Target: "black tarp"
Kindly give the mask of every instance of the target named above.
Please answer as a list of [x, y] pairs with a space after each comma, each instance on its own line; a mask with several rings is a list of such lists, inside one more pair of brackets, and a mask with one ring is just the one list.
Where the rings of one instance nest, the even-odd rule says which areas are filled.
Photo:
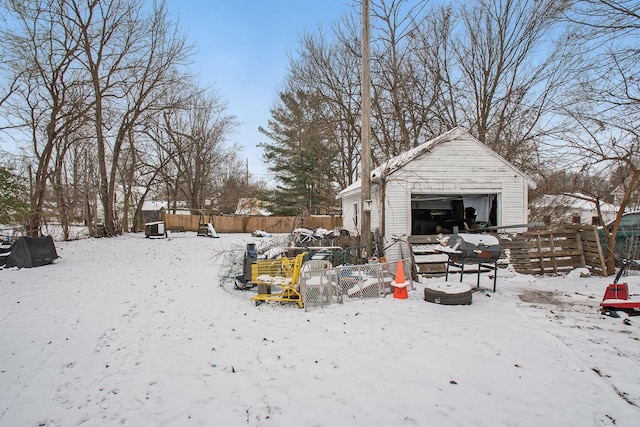
[[21, 237], [14, 242], [11, 248], [11, 252], [6, 260], [6, 267], [14, 267], [25, 268], [41, 266], [52, 263], [58, 257], [53, 240], [51, 236], [43, 237]]

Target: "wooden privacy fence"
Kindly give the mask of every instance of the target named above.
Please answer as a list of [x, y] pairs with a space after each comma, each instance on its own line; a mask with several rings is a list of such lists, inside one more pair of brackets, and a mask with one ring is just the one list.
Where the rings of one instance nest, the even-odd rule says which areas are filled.
[[313, 230], [319, 228], [331, 230], [342, 226], [342, 218], [334, 216], [318, 216], [296, 217], [271, 216], [267, 217], [257, 216], [206, 216], [192, 215], [172, 214], [164, 213], [163, 220], [167, 229], [173, 231], [198, 231], [198, 226], [201, 221], [213, 223], [215, 228], [218, 233], [249, 233], [260, 230], [270, 233], [290, 233], [297, 228], [305, 228]]
[[543, 229], [533, 230], [518, 234], [512, 239], [501, 239], [502, 248], [510, 250], [510, 261], [516, 271], [525, 274], [555, 274], [566, 273], [578, 267], [588, 267], [593, 274], [606, 275], [606, 269], [604, 256], [599, 240], [596, 226], [580, 225], [566, 225], [556, 229]]

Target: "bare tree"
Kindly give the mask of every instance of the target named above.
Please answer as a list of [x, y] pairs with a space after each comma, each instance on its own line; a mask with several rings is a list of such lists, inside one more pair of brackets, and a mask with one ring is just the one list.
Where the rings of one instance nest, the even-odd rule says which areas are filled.
[[408, 118], [409, 134], [413, 137], [412, 146], [433, 138], [458, 125], [456, 106], [457, 72], [457, 64], [454, 48], [452, 33], [455, 27], [454, 13], [450, 7], [440, 6], [427, 10], [425, 19], [412, 24], [407, 47], [411, 52], [411, 60], [406, 65], [406, 77], [412, 90], [405, 91], [404, 96], [407, 100], [407, 106], [406, 113]]
[[549, 131], [541, 125], [541, 120], [549, 111], [556, 84], [555, 80], [562, 77], [555, 67], [555, 47], [548, 41], [554, 39], [553, 32], [566, 5], [556, 0], [542, 0], [533, 2], [526, 0], [479, 0], [474, 4], [462, 9], [461, 16], [463, 27], [458, 36], [456, 50], [461, 73], [457, 97], [460, 122], [468, 126], [478, 139], [526, 171], [536, 164], [537, 141]]
[[[373, 25], [372, 98], [372, 146], [374, 166], [426, 141], [455, 126], [465, 126], [483, 142], [526, 171], [535, 171], [538, 163], [538, 142], [556, 130], [556, 122], [547, 119], [566, 77], [562, 70], [562, 45], [556, 46], [553, 41], [560, 14], [567, 6], [566, 2], [550, 0], [532, 2], [524, 0], [478, 0], [457, 10], [443, 6], [431, 6], [422, 1], [411, 4], [395, 0], [378, 0], [372, 4]], [[336, 141], [342, 149], [344, 163], [339, 174], [339, 184], [344, 188], [357, 175], [359, 160], [359, 80], [355, 73], [361, 58], [358, 23], [346, 16], [330, 33], [306, 34], [301, 39], [297, 58], [291, 61], [291, 74], [287, 83], [308, 93], [316, 92], [322, 95], [327, 109], [327, 122], [339, 123]]]
[[85, 224], [88, 228], [91, 236], [98, 236], [97, 228], [98, 214], [97, 204], [98, 200], [98, 179], [96, 165], [96, 156], [93, 143], [93, 127], [90, 123], [86, 122], [77, 128], [73, 134], [74, 142], [69, 148], [65, 156], [64, 179], [69, 183], [65, 189], [73, 211], [73, 219]]
[[[122, 164], [123, 184], [126, 188], [123, 209], [123, 230], [136, 232], [142, 230], [144, 226], [144, 219], [142, 215], [143, 206], [149, 195], [155, 196], [159, 194], [157, 188], [165, 174], [170, 173], [169, 167], [175, 155], [173, 145], [163, 142], [162, 137], [158, 138], [158, 129], [149, 124], [143, 135], [138, 135], [135, 144], [131, 143]], [[128, 223], [128, 217], [132, 217], [132, 224]]]
[[82, 54], [79, 58], [89, 76], [93, 100], [93, 114], [100, 181], [100, 194], [105, 220], [105, 231], [108, 237], [117, 233], [115, 205], [116, 193], [117, 167], [123, 147], [145, 113], [152, 110], [161, 110], [160, 103], [166, 90], [186, 77], [179, 67], [184, 64], [190, 52], [184, 37], [178, 34], [176, 26], [167, 20], [165, 2], [155, 3], [149, 16], [145, 15], [142, 0], [113, 0], [109, 2], [84, 2], [70, 0], [73, 13], [72, 19], [78, 24]]
[[607, 236], [607, 269], [609, 274], [613, 273], [615, 266], [615, 256], [616, 238], [619, 222], [636, 189], [640, 178], [640, 131], [637, 124], [640, 119], [640, 89], [636, 79], [640, 71], [640, 54], [637, 43], [640, 32], [640, 6], [637, 1], [617, 0], [587, 0], [574, 3], [565, 16], [572, 25], [568, 39], [572, 43], [573, 59], [578, 65], [572, 69], [575, 83], [567, 94], [567, 101], [557, 109], [565, 115], [567, 121], [563, 147], [558, 147], [570, 162], [583, 168], [597, 168], [611, 175], [624, 171], [626, 176], [619, 177], [622, 189], [617, 216], [611, 229], [605, 229]]
[[350, 36], [354, 30], [353, 22], [345, 18], [342, 22], [333, 28], [334, 42], [329, 42], [328, 37], [321, 28], [317, 34], [306, 33], [301, 37], [298, 58], [290, 61], [290, 75], [287, 81], [288, 90], [292, 92], [299, 91], [316, 95], [315, 100], [322, 105], [316, 105], [316, 113], [322, 114], [323, 126], [329, 150], [339, 154], [334, 164], [337, 170], [331, 171], [330, 180], [335, 180], [340, 187], [346, 187], [358, 178], [358, 164], [360, 156], [360, 88], [359, 59], [354, 52], [360, 48], [355, 47], [354, 38]]
[[169, 207], [172, 200], [174, 209], [177, 190], [173, 191], [175, 180], [178, 175], [174, 160], [177, 155], [177, 147], [172, 141], [165, 127], [167, 116], [179, 108], [163, 111], [163, 114], [150, 115], [146, 123], [144, 132], [146, 137], [141, 140], [136, 146], [140, 170], [136, 182], [144, 181], [145, 191], [139, 202], [140, 206], [150, 192], [154, 192], [156, 197], [165, 196]]
[[63, 232], [64, 241], [70, 238], [69, 229], [71, 223], [74, 219], [74, 209], [76, 201], [74, 197], [74, 192], [68, 190], [75, 187], [75, 182], [72, 186], [70, 179], [78, 178], [78, 174], [68, 170], [72, 167], [74, 172], [78, 170], [79, 167], [69, 162], [70, 158], [69, 153], [71, 150], [76, 149], [81, 145], [76, 139], [77, 135], [75, 132], [66, 132], [55, 144], [53, 159], [53, 167], [50, 177], [56, 208], [58, 219]]
[[[409, 101], [415, 91], [413, 87], [414, 80], [410, 78], [411, 51], [407, 46], [414, 27], [420, 25], [421, 13], [425, 6], [426, 1], [420, 1], [409, 10], [405, 12], [402, 7], [404, 2], [396, 0], [372, 2], [372, 21], [376, 27], [381, 27], [378, 31], [374, 30], [372, 41], [374, 50], [373, 61], [377, 66], [373, 70], [372, 84], [374, 92], [373, 112], [378, 116], [376, 125], [383, 131], [376, 132], [380, 147], [386, 148], [385, 160], [411, 148], [419, 143], [416, 139], [410, 137], [407, 120], [407, 115], [410, 110]], [[398, 148], [391, 148], [398, 144]]]
[[229, 153], [228, 159], [217, 165], [215, 177], [214, 197], [217, 209], [221, 214], [231, 214], [235, 213], [240, 199], [245, 198], [256, 197], [267, 188], [267, 182], [253, 180], [249, 172], [245, 163], [233, 152]]
[[193, 209], [202, 209], [207, 205], [206, 201], [214, 198], [216, 193], [217, 171], [234, 162], [238, 148], [226, 146], [226, 141], [237, 125], [235, 116], [227, 113], [227, 104], [216, 91], [198, 92], [192, 89], [191, 95], [180, 108], [164, 111], [161, 127], [161, 135], [166, 141], [165, 154], [169, 148], [172, 153], [170, 162], [174, 174], [165, 177], [175, 205], [179, 192]]
[[27, 234], [38, 235], [43, 219], [43, 210], [52, 159], [57, 150], [56, 170], [61, 167], [68, 140], [67, 136], [80, 118], [86, 113], [88, 106], [83, 88], [83, 82], [74, 69], [80, 44], [71, 36], [75, 30], [74, 24], [59, 18], [66, 12], [64, 2], [35, 0], [26, 2], [7, 0], [1, 3], [3, 10], [11, 16], [12, 26], [0, 29], [0, 38], [9, 66], [15, 75], [13, 96], [5, 101], [4, 117], [16, 128], [22, 130], [30, 142], [33, 159], [31, 178], [30, 215], [27, 226]]

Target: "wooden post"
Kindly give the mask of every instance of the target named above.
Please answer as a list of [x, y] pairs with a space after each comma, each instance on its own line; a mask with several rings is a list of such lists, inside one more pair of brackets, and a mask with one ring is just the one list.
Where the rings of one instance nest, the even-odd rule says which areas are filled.
[[370, 66], [370, 11], [369, 0], [362, 0], [362, 81], [361, 85], [362, 91], [361, 97], [362, 107], [361, 152], [361, 164], [362, 168], [361, 179], [361, 211], [362, 209], [361, 234], [362, 244], [366, 244], [364, 257], [369, 257], [371, 254], [372, 241], [371, 243], [371, 213], [370, 209], [371, 191], [370, 170], [371, 172], [371, 154], [370, 141], [371, 123]]

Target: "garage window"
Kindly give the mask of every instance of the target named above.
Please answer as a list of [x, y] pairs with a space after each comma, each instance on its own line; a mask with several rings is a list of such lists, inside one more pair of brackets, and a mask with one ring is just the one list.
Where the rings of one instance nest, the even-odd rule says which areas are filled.
[[354, 215], [354, 224], [356, 228], [359, 226], [359, 205], [358, 203], [354, 203], [353, 205]]

